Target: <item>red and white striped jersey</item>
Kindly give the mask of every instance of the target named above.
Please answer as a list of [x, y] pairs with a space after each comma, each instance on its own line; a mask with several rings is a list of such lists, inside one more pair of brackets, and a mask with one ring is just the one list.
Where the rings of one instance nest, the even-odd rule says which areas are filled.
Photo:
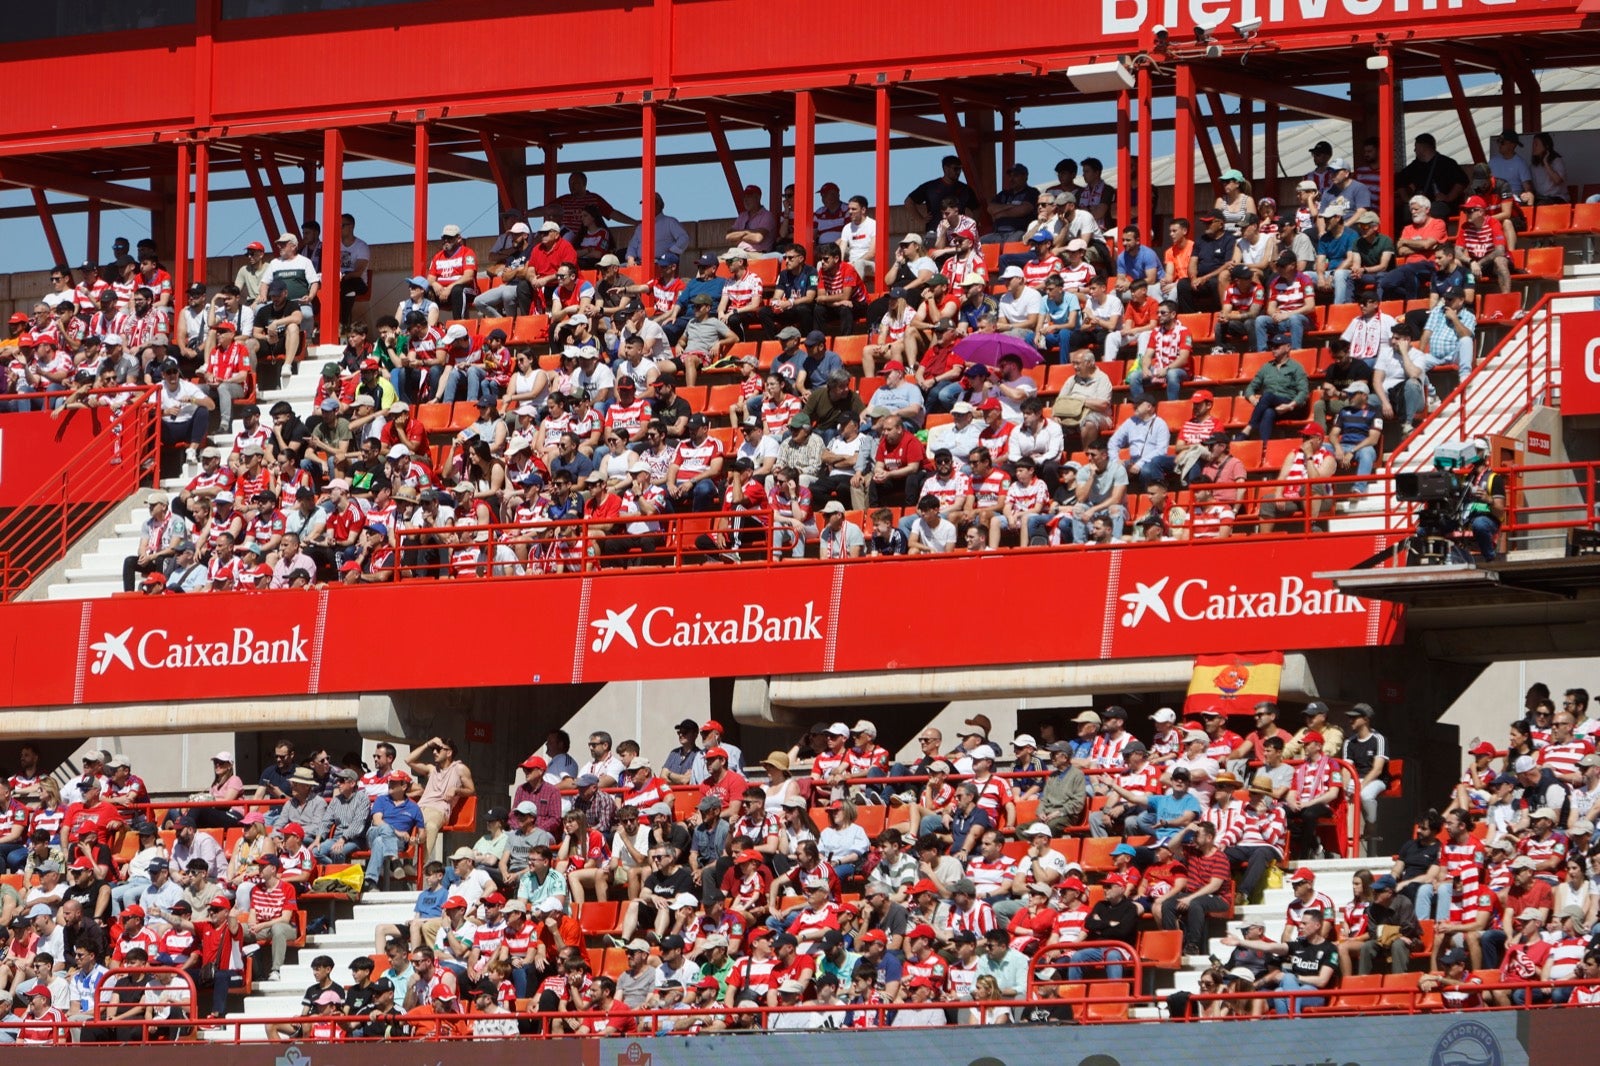
[[675, 448], [672, 461], [678, 468], [680, 474], [698, 474], [708, 469], [713, 460], [720, 458], [724, 455], [723, 445], [718, 438], [707, 435], [702, 442], [696, 443], [692, 440], [683, 440]]
[[880, 343], [891, 344], [901, 340], [914, 317], [916, 313], [916, 308], [909, 305], [897, 316], [892, 308], [884, 314], [878, 325]]
[[1297, 272], [1293, 277], [1286, 279], [1281, 276], [1274, 277], [1268, 287], [1269, 302], [1276, 302], [1278, 311], [1300, 312], [1313, 302], [1314, 290], [1314, 280], [1308, 275]]
[[1568, 849], [1567, 842], [1565, 838], [1552, 831], [1549, 836], [1544, 838], [1530, 837], [1525, 838], [1518, 844], [1517, 851], [1519, 855], [1527, 856], [1542, 868], [1550, 860], [1564, 860]]
[[676, 302], [686, 286], [686, 281], [678, 276], [664, 283], [658, 278], [651, 280], [643, 297], [649, 314], [654, 315], [667, 312]]
[[1538, 752], [1537, 757], [1539, 763], [1547, 767], [1555, 774], [1579, 775], [1580, 771], [1578, 763], [1584, 757], [1595, 752], [1594, 745], [1587, 740], [1575, 739], [1563, 744], [1548, 744]]
[[781, 820], [775, 815], [760, 812], [753, 817], [742, 816], [734, 822], [730, 834], [732, 836], [747, 836], [758, 844], [766, 843], [769, 837], [776, 837], [781, 832]]
[[790, 419], [801, 411], [802, 404], [798, 397], [786, 395], [775, 402], [764, 400], [761, 406], [761, 415], [764, 426], [768, 434], [781, 437], [787, 434]]
[[1247, 811], [1242, 801], [1236, 799], [1226, 806], [1214, 803], [1209, 806], [1204, 816], [1216, 829], [1216, 843], [1218, 848], [1225, 848], [1238, 844], [1243, 836]]
[[910, 956], [903, 963], [901, 985], [906, 988], [913, 979], [920, 977], [925, 978], [932, 983], [936, 992], [941, 994], [948, 988], [948, 967], [944, 959], [931, 951], [926, 959], [919, 960]]
[[1085, 923], [1090, 910], [1081, 902], [1057, 911], [1052, 939], [1056, 943], [1071, 943], [1080, 942], [1086, 939]]
[[1224, 309], [1239, 312], [1247, 311], [1250, 307], [1263, 299], [1263, 291], [1260, 286], [1252, 284], [1247, 292], [1237, 283], [1231, 283], [1226, 289], [1223, 300]]
[[829, 900], [820, 908], [814, 909], [807, 907], [797, 913], [789, 931], [793, 935], [798, 936], [803, 932], [819, 929], [838, 929], [838, 916], [841, 905]]
[[1158, 327], [1152, 331], [1143, 359], [1146, 374], [1162, 374], [1176, 363], [1183, 354], [1192, 351], [1193, 337], [1190, 331], [1182, 322], [1175, 321], [1170, 328]]
[[1297, 925], [1303, 912], [1308, 909], [1320, 908], [1327, 919], [1336, 916], [1336, 906], [1330, 897], [1323, 893], [1314, 891], [1308, 900], [1303, 901], [1297, 897], [1292, 898], [1286, 909], [1286, 922], [1292, 925]]
[[486, 958], [499, 948], [504, 939], [506, 923], [502, 920], [492, 925], [486, 923], [478, 925], [473, 929], [472, 936], [473, 943], [482, 957]]
[[1246, 811], [1239, 844], [1244, 847], [1271, 847], [1281, 859], [1285, 854], [1285, 845], [1287, 838], [1287, 822], [1285, 810], [1281, 805], [1274, 803], [1267, 810], [1261, 811], [1252, 807]]
[[1169, 729], [1165, 735], [1153, 735], [1149, 747], [1150, 758], [1152, 762], [1175, 759], [1181, 754], [1182, 744], [1181, 733], [1176, 729]]
[[606, 411], [604, 425], [608, 428], [630, 431], [640, 428], [650, 420], [651, 406], [648, 400], [639, 399], [631, 404], [623, 404], [619, 401], [613, 403]]
[[1575, 968], [1582, 960], [1587, 949], [1587, 939], [1570, 937], [1560, 940], [1551, 946], [1547, 959], [1549, 970], [1548, 976], [1552, 980], [1567, 980], [1573, 978]]
[[1295, 771], [1292, 788], [1296, 796], [1304, 803], [1334, 787], [1339, 774], [1339, 768], [1329, 757], [1323, 756], [1314, 763], [1308, 762], [1302, 763]]
[[1054, 255], [1048, 255], [1041, 259], [1034, 259], [1022, 264], [1023, 275], [1026, 284], [1034, 288], [1042, 288], [1049, 277], [1053, 274], [1060, 273], [1064, 267], [1062, 260]]
[[1459, 876], [1462, 884], [1460, 895], [1467, 896], [1475, 894], [1479, 887], [1481, 870], [1485, 857], [1485, 853], [1480, 843], [1469, 836], [1463, 844], [1444, 843], [1441, 848], [1441, 862], [1447, 874], [1453, 877]]
[[1005, 805], [1013, 800], [1013, 791], [1009, 782], [997, 776], [993, 776], [980, 784], [974, 780], [974, 784], [979, 786], [977, 806], [987, 812], [993, 825], [997, 827], [1002, 824]]
[[763, 287], [761, 280], [753, 271], [746, 271], [739, 279], [727, 281], [722, 291], [727, 301], [727, 306], [730, 311], [738, 311], [753, 307], [759, 303]]
[[[1125, 790], [1153, 796], [1163, 791], [1160, 781], [1161, 773], [1160, 768], [1147, 762], [1139, 771], [1124, 771], [1117, 774], [1116, 783]], [[1096, 738], [1096, 745], [1100, 739]], [[1091, 759], [1095, 758], [1091, 753]]]
[[1015, 877], [1017, 866], [1017, 861], [1002, 854], [994, 861], [985, 860], [981, 856], [969, 859], [967, 866], [967, 876], [978, 890], [978, 895], [982, 897], [991, 894], [987, 890], [1009, 885]]
[[865, 776], [875, 769], [880, 770], [887, 774], [890, 763], [889, 751], [873, 743], [863, 750], [854, 747], [846, 749], [845, 755], [851, 776]]
[[1020, 514], [1042, 513], [1049, 500], [1049, 488], [1041, 479], [1035, 478], [1026, 485], [1022, 484], [1020, 480], [1013, 481], [1006, 491], [1006, 504], [1013, 511]]
[[1355, 899], [1339, 908], [1339, 935], [1341, 939], [1364, 939], [1369, 925], [1369, 902]]
[[652, 776], [641, 786], [637, 787], [630, 785], [625, 789], [625, 803], [642, 812], [647, 808], [659, 803], [672, 804], [672, 787], [661, 778]]
[[225, 347], [219, 345], [207, 356], [206, 372], [219, 380], [225, 380], [248, 369], [249, 353], [245, 345], [237, 340]]
[[[1499, 903], [1495, 893], [1485, 888], [1481, 888], [1452, 898], [1449, 922], [1461, 924], [1475, 922], [1486, 910], [1492, 915], [1498, 911]], [[1490, 927], [1495, 925], [1491, 918]]]
[[1086, 260], [1081, 259], [1077, 264], [1067, 263], [1062, 266], [1058, 272], [1062, 276], [1065, 292], [1074, 293], [1086, 291], [1090, 283], [1097, 275], [1097, 269]]
[[939, 502], [941, 509], [949, 509], [963, 501], [972, 490], [972, 484], [969, 476], [953, 469], [950, 479], [941, 479], [934, 475], [924, 481], [921, 490], [924, 495], [933, 495]]
[[1515, 873], [1511, 870], [1509, 862], [1490, 863], [1485, 871], [1485, 877], [1488, 889], [1498, 895], [1507, 891], [1513, 883]]
[[961, 910], [953, 905], [948, 914], [948, 925], [952, 932], [970, 931], [982, 939], [991, 929], [997, 928], [997, 920], [991, 906], [983, 900], [975, 900], [967, 909]]
[[[973, 486], [976, 506], [980, 508], [993, 508], [998, 509], [1001, 505], [1009, 484], [1009, 477], [997, 467], [980, 481], [974, 481]], [[993, 453], [996, 457], [1004, 455], [1002, 440], [1002, 450]], [[1009, 422], [1002, 425], [1010, 426]]]
[[1123, 753], [1132, 735], [1124, 731], [1115, 736], [1102, 733], [1096, 736], [1091, 746], [1089, 758], [1091, 767], [1106, 769], [1121, 769], [1124, 764]]

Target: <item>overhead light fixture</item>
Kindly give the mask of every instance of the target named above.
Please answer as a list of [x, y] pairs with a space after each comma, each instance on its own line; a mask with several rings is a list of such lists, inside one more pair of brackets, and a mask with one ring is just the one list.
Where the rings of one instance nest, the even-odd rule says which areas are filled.
[[1075, 65], [1068, 68], [1065, 73], [1076, 89], [1085, 94], [1098, 94], [1132, 89], [1135, 85], [1135, 79], [1128, 67], [1121, 62], [1105, 62], [1101, 63]]

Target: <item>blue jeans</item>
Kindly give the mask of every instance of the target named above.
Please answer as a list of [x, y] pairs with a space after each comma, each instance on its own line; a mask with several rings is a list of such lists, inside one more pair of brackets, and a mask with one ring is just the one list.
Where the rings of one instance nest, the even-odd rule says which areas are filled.
[[924, 836], [946, 832], [947, 828], [942, 818], [938, 815], [929, 814], [923, 817], [918, 828], [918, 836]]
[[395, 367], [390, 373], [390, 380], [401, 400], [411, 404], [431, 402], [442, 371], [441, 367], [434, 366], [424, 369]]
[[926, 408], [931, 413], [946, 413], [961, 398], [961, 386], [959, 381], [950, 381], [937, 384], [928, 390], [926, 397]]
[[[1376, 448], [1372, 446], [1366, 446], [1353, 450], [1356, 474], [1362, 477], [1369, 476], [1375, 467], [1376, 457]], [[1367, 492], [1368, 484], [1365, 480], [1351, 483], [1350, 491], [1357, 496]]]
[[[470, 403], [475, 403], [484, 395], [486, 375], [482, 366], [469, 365], [464, 367], [452, 367], [447, 370], [442, 394], [445, 402], [457, 402], [463, 399]], [[465, 397], [461, 396], [463, 378], [465, 382]]]
[[314, 853], [319, 862], [326, 864], [342, 864], [348, 861], [350, 854], [361, 847], [361, 840], [349, 840], [336, 837], [325, 840], [316, 846]]
[[112, 898], [114, 910], [119, 913], [126, 907], [137, 903], [144, 890], [150, 887], [151, 882], [145, 877], [140, 877], [112, 887]]
[[[1075, 982], [1084, 980], [1082, 963], [1098, 963], [1107, 961], [1107, 949], [1095, 948], [1086, 948], [1072, 952], [1069, 958], [1068, 980]], [[1113, 962], [1101, 967], [1092, 968], [1091, 979], [1102, 979], [1119, 980], [1123, 975], [1123, 968], [1120, 964]], [[1126, 956], [1118, 949], [1110, 949], [1110, 959], [1120, 959]]]
[[[1271, 1001], [1273, 1013], [1281, 1015], [1294, 1015], [1311, 1006], [1320, 1006], [1326, 1004], [1326, 997], [1274, 997]], [[1289, 991], [1301, 989], [1309, 989], [1315, 987], [1300, 982], [1293, 973], [1284, 973], [1278, 986], [1280, 991]]]
[[1480, 554], [1485, 561], [1492, 561], [1498, 558], [1497, 539], [1501, 524], [1489, 514], [1478, 514], [1471, 519], [1468, 525]]
[[1351, 299], [1351, 274], [1348, 269], [1341, 268], [1333, 270], [1332, 275], [1333, 301], [1337, 304], [1349, 303]]
[[[1077, 504], [1072, 510], [1071, 523], [1073, 542], [1080, 544], [1087, 542], [1089, 522], [1085, 517], [1089, 508], [1086, 504]], [[1120, 539], [1127, 519], [1127, 510], [1125, 506], [1115, 505], [1102, 511], [1111, 521], [1113, 538]]]
[[24, 844], [0, 846], [0, 871], [15, 872], [22, 872], [25, 867], [28, 850], [28, 846]]
[[721, 509], [721, 495], [720, 488], [714, 479], [706, 478], [694, 483], [691, 492], [691, 511], [715, 511]]
[[[1250, 416], [1248, 424], [1258, 440], [1265, 441], [1271, 439], [1274, 431], [1276, 419], [1279, 415], [1276, 409], [1278, 405], [1288, 403], [1290, 398], [1268, 393], [1264, 393], [1258, 397]], [[1301, 408], [1296, 408], [1291, 411], [1288, 417], [1294, 417], [1294, 411]]]
[[[1190, 373], [1186, 369], [1174, 367], [1166, 371], [1166, 400], [1180, 400], [1182, 383], [1190, 378]], [[1133, 402], [1137, 403], [1146, 396], [1145, 385], [1151, 379], [1142, 372], [1136, 372], [1127, 376], [1127, 383]]]
[[402, 850], [399, 837], [391, 826], [385, 823], [373, 823], [367, 831], [367, 841], [370, 855], [366, 865], [365, 879], [373, 881], [379, 880], [387, 869], [388, 862], [398, 856]]
[[1291, 314], [1282, 323], [1276, 323], [1267, 315], [1263, 314], [1255, 320], [1254, 328], [1256, 351], [1269, 351], [1269, 333], [1276, 328], [1286, 329], [1290, 332], [1292, 347], [1301, 348], [1303, 336], [1310, 323], [1306, 316], [1299, 314]]
[[1433, 919], [1439, 921], [1448, 921], [1452, 901], [1453, 887], [1449, 882], [1439, 886], [1424, 884], [1419, 886], [1415, 902], [1415, 915], [1420, 920]]

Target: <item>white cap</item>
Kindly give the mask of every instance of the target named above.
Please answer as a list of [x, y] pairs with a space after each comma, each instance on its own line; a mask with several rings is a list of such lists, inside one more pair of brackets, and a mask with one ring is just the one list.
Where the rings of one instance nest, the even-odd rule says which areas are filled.
[[235, 762], [233, 755], [230, 751], [222, 750], [213, 755], [211, 761], [216, 762], [223, 762], [231, 765]]
[[537, 417], [538, 413], [537, 407], [531, 403], [523, 402], [518, 405], [515, 409], [515, 415], [522, 416]]
[[851, 731], [853, 734], [866, 733], [876, 738], [877, 732], [875, 724], [868, 720], [860, 719], [854, 726]]
[[1519, 773], [1531, 772], [1537, 768], [1537, 763], [1533, 756], [1523, 755], [1516, 760], [1513, 767], [1515, 773]]
[[1025, 733], [1016, 735], [1012, 742], [1013, 748], [1028, 747], [1037, 747], [1037, 743], [1034, 737]]
[[973, 406], [968, 402], [964, 400], [960, 400], [953, 404], [950, 409], [951, 415], [968, 414], [972, 414], [975, 410]]
[[1024, 278], [1023, 270], [1018, 266], [1013, 265], [1006, 268], [1001, 275], [1001, 280], [1009, 280], [1015, 278]]
[[850, 737], [850, 728], [841, 722], [835, 722], [828, 727], [827, 732], [830, 735], [845, 737]]
[[1034, 822], [1024, 830], [1024, 835], [1030, 837], [1040, 835], [1053, 836], [1053, 831], [1050, 826], [1043, 822]]
[[691, 907], [698, 908], [700, 904], [699, 898], [692, 894], [687, 892], [677, 894], [672, 901], [672, 909], [676, 910], [685, 907]]
[[509, 232], [513, 234], [530, 234], [530, 229], [525, 222], [516, 222], [510, 228]]
[[395, 443], [389, 450], [387, 454], [388, 458], [395, 459], [409, 456], [411, 453], [407, 445], [403, 443]]
[[1159, 723], [1172, 723], [1176, 721], [1176, 715], [1173, 709], [1168, 707], [1162, 707], [1152, 714], [1152, 721]]
[[458, 341], [469, 339], [469, 333], [465, 326], [457, 322], [450, 325], [444, 334], [442, 339], [445, 345], [450, 345]]

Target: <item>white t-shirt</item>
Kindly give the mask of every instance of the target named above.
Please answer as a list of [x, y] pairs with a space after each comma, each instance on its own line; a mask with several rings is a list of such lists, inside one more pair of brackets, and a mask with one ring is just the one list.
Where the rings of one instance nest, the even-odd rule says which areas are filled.
[[876, 240], [876, 221], [868, 216], [860, 224], [846, 223], [841, 233], [841, 245], [848, 250], [848, 261], [860, 272], [862, 263], [872, 255]]
[[[205, 392], [192, 382], [180, 378], [175, 389], [169, 389], [164, 382], [158, 395], [164, 421], [179, 422], [193, 419], [198, 409], [195, 401], [206, 397]], [[176, 412], [170, 408], [174, 403], [178, 406]]]
[[[1019, 388], [1025, 393], [1022, 397], [1014, 399], [1001, 392], [997, 394], [1001, 404], [1003, 420], [1020, 424], [1022, 420], [1021, 404], [1028, 398], [1037, 393], [1037, 384], [1030, 376], [1024, 375], [1013, 381], [1005, 382], [1006, 387]], [[1038, 294], [1034, 293], [1037, 299]]]
[[580, 370], [574, 377], [575, 383], [592, 393], [615, 387], [615, 377], [611, 369], [603, 362], [597, 362], [593, 374], [588, 374]]
[[919, 516], [913, 525], [913, 535], [920, 540], [922, 544], [930, 546], [937, 552], [947, 552], [953, 549], [956, 536], [956, 524], [948, 520], [941, 520], [937, 528], [931, 528], [924, 519]]
[[779, 446], [775, 437], [770, 434], [763, 434], [761, 440], [754, 448], [748, 440], [741, 443], [736, 453], [736, 458], [747, 458], [759, 468], [762, 462], [769, 458], [776, 460], [779, 453]]
[[372, 258], [370, 246], [364, 241], [356, 237], [349, 245], [341, 244], [340, 249], [340, 268], [342, 273], [349, 274], [352, 270], [356, 262], [364, 260], [370, 265]]
[[1023, 323], [1031, 316], [1040, 313], [1042, 309], [1042, 297], [1038, 290], [1025, 286], [1019, 295], [1013, 296], [1009, 291], [1000, 297], [998, 303], [998, 311], [1002, 323], [1017, 326]]

